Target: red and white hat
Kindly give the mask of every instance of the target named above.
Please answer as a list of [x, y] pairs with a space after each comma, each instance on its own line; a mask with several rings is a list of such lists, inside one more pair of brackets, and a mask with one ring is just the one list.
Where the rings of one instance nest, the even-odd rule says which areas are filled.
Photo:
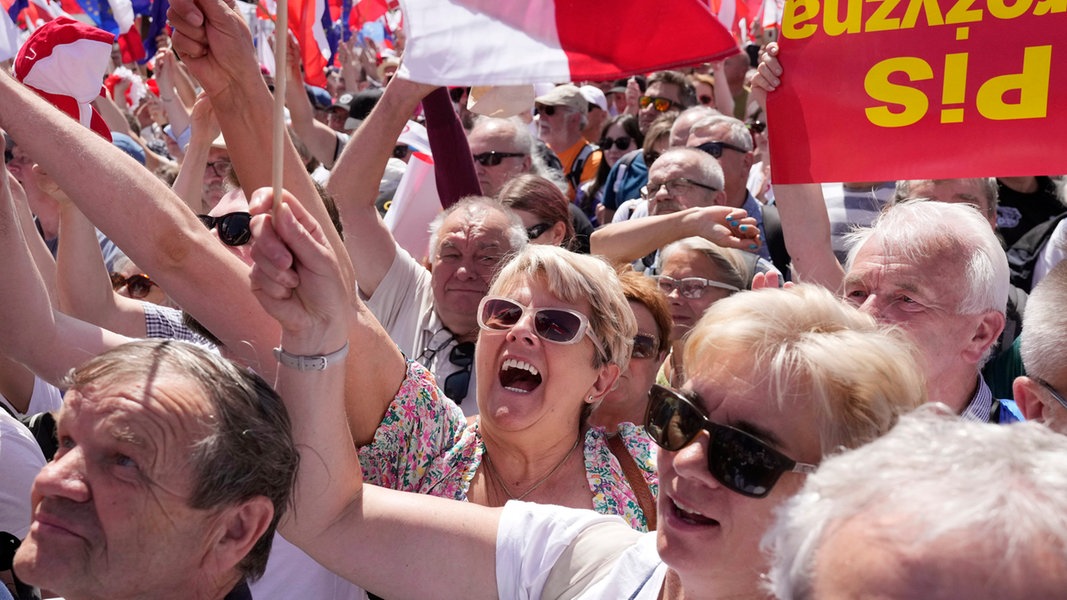
[[110, 33], [67, 17], [60, 16], [35, 30], [20, 49], [14, 62], [14, 75], [21, 81], [58, 108], [110, 141], [110, 129], [90, 103], [101, 94], [103, 76], [106, 70], [115, 36]]

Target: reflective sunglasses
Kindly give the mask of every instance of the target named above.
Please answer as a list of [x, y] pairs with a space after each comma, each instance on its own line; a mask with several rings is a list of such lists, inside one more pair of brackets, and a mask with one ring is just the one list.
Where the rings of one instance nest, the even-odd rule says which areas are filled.
[[541, 339], [558, 344], [574, 344], [580, 342], [584, 333], [591, 339], [601, 356], [606, 356], [600, 342], [589, 327], [588, 317], [578, 311], [562, 308], [540, 308], [534, 309], [507, 298], [495, 296], [485, 296], [480, 303], [477, 317], [479, 326], [486, 331], [507, 331], [514, 327], [528, 312], [533, 312], [533, 322], [534, 330]]
[[1042, 379], [1037, 377], [1031, 376], [1031, 378], [1044, 388], [1065, 408], [1067, 408], [1067, 399], [1048, 383]]
[[724, 148], [733, 150], [740, 153], [747, 153], [749, 150], [721, 141], [716, 141], [712, 142], [706, 142], [695, 147], [705, 152], [717, 159], [722, 156]]
[[690, 180], [686, 178], [678, 178], [659, 183], [651, 183], [641, 188], [640, 192], [642, 198], [647, 200], [657, 195], [662, 188], [665, 188], [670, 196], [683, 195], [691, 191], [694, 187], [703, 189], [714, 192], [719, 191], [718, 188]]
[[449, 362], [461, 368], [461, 370], [454, 372], [445, 378], [443, 390], [446, 396], [453, 400], [456, 404], [460, 404], [467, 394], [471, 377], [471, 371], [473, 363], [475, 348], [475, 342], [464, 342], [454, 346], [449, 355]]
[[663, 275], [659, 275], [653, 277], [665, 295], [670, 295], [673, 291], [677, 290], [681, 296], [690, 299], [699, 299], [703, 297], [709, 287], [717, 288], [727, 290], [731, 292], [739, 292], [740, 289], [731, 285], [699, 277], [689, 277], [680, 279], [676, 279]]
[[533, 240], [539, 237], [552, 227], [552, 224], [541, 222], [525, 229], [527, 235], [529, 240]]
[[652, 105], [655, 111], [662, 113], [671, 109], [674, 105], [674, 101], [663, 97], [641, 96], [639, 99], [639, 104], [642, 109], [646, 108], [650, 105]]
[[633, 340], [633, 347], [631, 353], [631, 359], [641, 359], [654, 358], [658, 356], [658, 341], [654, 336], [638, 333]]
[[114, 291], [118, 291], [124, 287], [126, 287], [128, 293], [131, 298], [142, 299], [147, 296], [153, 286], [158, 286], [145, 274], [134, 274], [126, 277], [118, 273], [112, 273], [110, 276], [111, 283]]
[[472, 158], [477, 162], [483, 166], [498, 166], [504, 158], [521, 157], [527, 156], [523, 153], [489, 151], [473, 155]]
[[629, 136], [621, 136], [615, 139], [608, 137], [602, 138], [598, 144], [600, 148], [606, 151], [611, 150], [613, 145], [618, 150], [626, 150], [631, 146], [632, 138]]
[[750, 120], [745, 123], [751, 134], [759, 134], [764, 132], [766, 128], [766, 124], [764, 122], [757, 120]]
[[206, 166], [210, 168], [218, 177], [226, 177], [231, 170], [232, 165], [231, 161], [224, 160], [215, 161], [206, 163]]
[[197, 215], [201, 222], [210, 230], [217, 229], [220, 241], [229, 246], [240, 246], [248, 243], [251, 239], [250, 223], [251, 215], [247, 212], [234, 212], [218, 217], [207, 215]]
[[676, 452], [690, 444], [701, 431], [707, 431], [710, 437], [707, 454], [708, 471], [720, 484], [747, 497], [760, 498], [767, 496], [781, 475], [788, 472], [809, 474], [815, 471], [816, 465], [798, 462], [786, 456], [755, 436], [736, 428], [711, 422], [703, 411], [686, 398], [671, 389], [655, 384], [650, 391], [645, 424], [648, 434], [663, 449]]

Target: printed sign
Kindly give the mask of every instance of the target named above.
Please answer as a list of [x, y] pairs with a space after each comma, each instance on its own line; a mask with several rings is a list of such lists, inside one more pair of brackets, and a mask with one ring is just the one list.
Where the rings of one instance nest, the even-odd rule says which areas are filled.
[[781, 86], [767, 99], [773, 178], [776, 183], [845, 182], [992, 176], [1053, 175], [1067, 173], [1067, 0], [788, 0], [782, 19], [779, 57], [784, 70]]

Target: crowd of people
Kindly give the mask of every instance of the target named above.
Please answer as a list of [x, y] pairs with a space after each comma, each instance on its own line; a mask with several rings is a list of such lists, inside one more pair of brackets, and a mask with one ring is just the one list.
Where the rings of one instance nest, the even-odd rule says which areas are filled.
[[[168, 35], [148, 68], [117, 64], [92, 27], [64, 18], [37, 29], [0, 79], [0, 117], [6, 169], [0, 177], [0, 475], [0, 598], [398, 599], [403, 598], [1054, 598], [1067, 591], [1067, 269], [1067, 188], [1057, 175], [774, 185], [765, 101], [788, 76], [775, 43], [710, 64], [598, 82], [567, 82], [525, 93], [433, 86], [404, 78], [403, 51], [345, 46], [323, 89], [307, 86], [293, 37], [284, 74], [260, 66], [243, 13], [224, 0], [171, 0]], [[282, 173], [273, 174], [269, 153], [276, 78], [284, 78], [287, 126]], [[427, 189], [434, 205], [410, 208]], [[275, 174], [283, 178], [280, 198], [269, 187]]]

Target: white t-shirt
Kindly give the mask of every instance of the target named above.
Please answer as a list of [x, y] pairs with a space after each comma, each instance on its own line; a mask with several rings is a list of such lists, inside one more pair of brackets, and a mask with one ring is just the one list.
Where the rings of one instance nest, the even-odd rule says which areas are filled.
[[1034, 270], [1032, 282], [1032, 286], [1036, 287], [1041, 280], [1060, 262], [1067, 258], [1067, 218], [1058, 223], [1044, 246], [1041, 250], [1037, 260], [1034, 265]]
[[[22, 413], [16, 410], [10, 402], [0, 394], [0, 401], [5, 405], [13, 412], [21, 416], [32, 415], [40, 413], [57, 411], [62, 405], [62, 394], [60, 390], [51, 384], [35, 376], [34, 379], [34, 385], [29, 404], [26, 412]], [[1, 407], [0, 412], [4, 412]]]
[[497, 536], [496, 559], [498, 597], [515, 599], [656, 600], [668, 569], [656, 553], [656, 532], [640, 533], [630, 528], [619, 517], [604, 515], [592, 511], [557, 506], [511, 501], [503, 509]]
[[0, 530], [11, 533], [20, 539], [24, 538], [28, 532], [31, 521], [30, 489], [33, 481], [46, 462], [39, 446], [28, 430], [4, 410], [0, 409], [0, 483]]
[[288, 600], [294, 598], [305, 598], [311, 600], [365, 600], [367, 596], [364, 590], [327, 569], [280, 535], [275, 532], [268, 562], [263, 577], [248, 585], [254, 600]]

